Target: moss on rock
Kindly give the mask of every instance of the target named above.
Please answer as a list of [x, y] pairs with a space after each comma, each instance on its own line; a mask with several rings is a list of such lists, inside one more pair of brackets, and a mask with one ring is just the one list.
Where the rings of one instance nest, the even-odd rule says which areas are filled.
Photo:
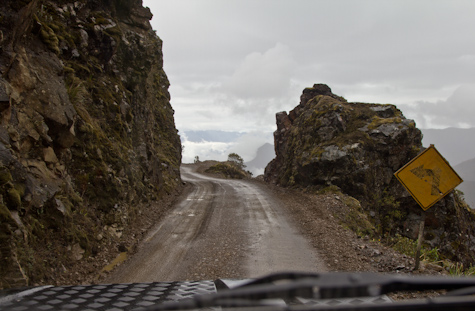
[[7, 203], [10, 209], [17, 210], [19, 210], [21, 207], [22, 202], [21, 201], [21, 197], [20, 193], [17, 189], [13, 188], [10, 188], [7, 192]]
[[8, 183], [12, 182], [13, 180], [12, 176], [9, 170], [5, 168], [0, 168], [0, 187], [2, 187], [6, 185]]
[[43, 25], [40, 31], [41, 37], [43, 41], [51, 50], [57, 54], [61, 53], [60, 52], [59, 47], [59, 42], [58, 38], [52, 29], [46, 25]]
[[[81, 257], [93, 256], [99, 248], [95, 237], [107, 224], [126, 229], [137, 210], [137, 203], [157, 200], [180, 187], [181, 142], [176, 128], [168, 91], [169, 83], [163, 68], [162, 43], [149, 25], [149, 12], [136, 1], [53, 1], [26, 1], [6, 0], [5, 13], [0, 21], [0, 32], [7, 34], [0, 57], [1, 65], [13, 66], [3, 78], [18, 98], [12, 99], [11, 118], [3, 118], [5, 127], [18, 133], [14, 140], [6, 143], [0, 167], [0, 219], [12, 221], [12, 212], [21, 229], [16, 234], [12, 233], [13, 223], [0, 230], [9, 237], [0, 241], [2, 247], [8, 244], [11, 251], [18, 250], [17, 263], [11, 257], [1, 265], [10, 268], [1, 271], [7, 274], [21, 266], [26, 277], [22, 285], [52, 283], [61, 277], [61, 264], [68, 269], [75, 264], [71, 262], [70, 247], [81, 248], [84, 252]], [[46, 163], [42, 151], [46, 147], [53, 149], [58, 160]], [[10, 286], [3, 281], [18, 276], [0, 274], [0, 286]], [[16, 18], [20, 18], [20, 8], [24, 23], [12, 22]], [[68, 144], [63, 143], [66, 136]]]

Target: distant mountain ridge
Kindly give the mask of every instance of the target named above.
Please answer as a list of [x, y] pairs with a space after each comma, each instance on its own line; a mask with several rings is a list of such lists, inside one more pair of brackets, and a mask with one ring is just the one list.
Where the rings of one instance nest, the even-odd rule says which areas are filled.
[[258, 148], [256, 155], [254, 159], [250, 161], [245, 163], [246, 167], [246, 169], [252, 172], [255, 176], [259, 175], [263, 173], [265, 168], [270, 161], [275, 157], [275, 152], [274, 147], [271, 143], [267, 143]]
[[469, 181], [475, 181], [475, 158], [468, 160], [461, 163], [455, 166], [454, 167], [454, 168], [463, 179]]
[[423, 145], [427, 148], [432, 143], [460, 176], [465, 181], [456, 188], [464, 193], [465, 201], [473, 208], [475, 208], [475, 128], [464, 129], [458, 128], [447, 128], [445, 129], [422, 129], [423, 137]]
[[213, 142], [231, 142], [235, 141], [240, 137], [246, 133], [234, 132], [223, 131], [217, 130], [201, 130], [195, 131], [191, 130], [189, 131], [183, 131], [184, 135], [181, 137], [183, 141], [185, 136], [187, 140], [193, 142], [200, 142], [204, 141]]
[[465, 161], [453, 167], [460, 176], [465, 181], [456, 188], [464, 193], [465, 200], [473, 209], [475, 206], [475, 158]]
[[465, 161], [475, 158], [475, 128], [464, 129], [460, 128], [448, 128], [444, 129], [422, 129], [423, 137], [422, 143], [426, 147], [433, 143], [438, 150], [449, 162], [452, 166], [457, 165]]

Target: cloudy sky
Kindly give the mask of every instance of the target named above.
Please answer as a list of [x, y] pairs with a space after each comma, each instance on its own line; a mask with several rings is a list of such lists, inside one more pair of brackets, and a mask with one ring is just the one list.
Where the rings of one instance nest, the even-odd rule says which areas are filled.
[[271, 140], [269, 133], [275, 130], [275, 112], [292, 110], [298, 103], [302, 90], [316, 83], [327, 83], [334, 93], [352, 101], [396, 104], [407, 117], [415, 120], [419, 128], [474, 127], [475, 109], [475, 41], [472, 36], [475, 25], [475, 0], [397, 0], [339, 1], [296, 0], [143, 0], [144, 6], [149, 6], [154, 16], [151, 23], [164, 43], [164, 67], [171, 83], [170, 90], [177, 128], [183, 133], [188, 130], [216, 130], [249, 132], [252, 139]]

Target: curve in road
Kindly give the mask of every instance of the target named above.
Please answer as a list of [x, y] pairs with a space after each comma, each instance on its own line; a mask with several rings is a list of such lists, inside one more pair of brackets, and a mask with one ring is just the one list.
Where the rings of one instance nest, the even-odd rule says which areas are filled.
[[265, 186], [257, 182], [245, 180], [232, 180], [215, 178], [196, 173], [193, 165], [184, 165], [181, 169], [182, 179], [193, 186], [192, 191], [176, 205], [168, 215], [148, 233], [135, 255], [109, 275], [107, 282], [118, 283], [211, 279], [222, 278], [249, 278], [283, 270], [320, 272], [325, 271], [325, 266], [316, 252], [304, 237], [300, 235], [290, 220], [282, 203], [275, 199]]

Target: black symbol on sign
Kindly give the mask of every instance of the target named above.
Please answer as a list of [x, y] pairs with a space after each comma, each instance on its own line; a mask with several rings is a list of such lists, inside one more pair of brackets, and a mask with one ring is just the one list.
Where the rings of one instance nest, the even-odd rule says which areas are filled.
[[[432, 183], [431, 184], [431, 195], [436, 196], [438, 196], [442, 194], [440, 190], [439, 189], [440, 181], [440, 177], [442, 170], [438, 168], [432, 169], [424, 169], [424, 165], [421, 165], [411, 170], [412, 173], [420, 179], [426, 182]], [[430, 182], [429, 179], [433, 179]]]

